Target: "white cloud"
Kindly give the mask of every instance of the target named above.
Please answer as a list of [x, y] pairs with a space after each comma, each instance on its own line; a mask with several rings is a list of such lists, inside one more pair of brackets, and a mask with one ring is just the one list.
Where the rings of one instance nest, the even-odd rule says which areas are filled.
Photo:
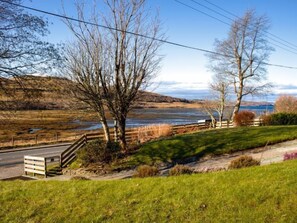
[[208, 85], [202, 82], [188, 82], [168, 81], [163, 81], [161, 82], [155, 82], [148, 90], [154, 91], [154, 92], [166, 95], [180, 98], [193, 99], [202, 99], [206, 97], [208, 93]]
[[275, 86], [275, 94], [297, 94], [297, 85], [291, 84], [287, 84], [289, 85], [279, 85]]

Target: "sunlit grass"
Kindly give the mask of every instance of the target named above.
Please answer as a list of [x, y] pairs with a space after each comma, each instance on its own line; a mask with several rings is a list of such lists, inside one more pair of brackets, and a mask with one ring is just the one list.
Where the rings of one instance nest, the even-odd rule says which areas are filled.
[[0, 222], [296, 222], [297, 216], [297, 177], [297, 160], [268, 166], [248, 168], [239, 170], [175, 177], [164, 177], [101, 182], [97, 181], [70, 181], [64, 182], [46, 181], [23, 182], [19, 181], [11, 182], [0, 182]]
[[199, 158], [207, 155], [211, 155], [209, 156], [224, 154], [263, 146], [297, 138], [297, 126], [267, 126], [263, 127], [248, 127], [214, 130], [206, 131], [176, 136], [166, 139], [148, 143], [144, 145], [134, 154], [121, 164], [124, 167], [136, 166], [142, 164], [147, 164], [152, 165], [159, 162], [174, 162], [192, 157]]

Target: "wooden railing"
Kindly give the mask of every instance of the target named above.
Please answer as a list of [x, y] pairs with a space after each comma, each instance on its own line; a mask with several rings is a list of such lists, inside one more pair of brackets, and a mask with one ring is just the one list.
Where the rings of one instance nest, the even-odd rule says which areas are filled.
[[76, 156], [76, 152], [81, 148], [87, 143], [87, 135], [85, 134], [69, 147], [64, 151], [61, 154], [60, 161], [60, 165], [62, 168], [67, 166]]
[[48, 164], [51, 163], [51, 164], [54, 163], [60, 162], [60, 156], [24, 156], [24, 171], [25, 175], [29, 175], [27, 174], [30, 173], [34, 176], [37, 174], [42, 175], [45, 177], [47, 177], [48, 173]]
[[[65, 167], [74, 160], [76, 156], [76, 152], [84, 146], [88, 142], [97, 139], [104, 139], [104, 133], [101, 131], [97, 132], [91, 133], [84, 135], [80, 138], [68, 148], [62, 152], [60, 159], [60, 163], [61, 167]], [[170, 135], [174, 135], [198, 131], [210, 128], [210, 122], [204, 122], [202, 123], [196, 123], [180, 125], [175, 125], [171, 126], [171, 131]], [[140, 142], [139, 135], [139, 131], [135, 128], [131, 128], [126, 130], [126, 139], [127, 143]], [[219, 122], [216, 124], [216, 128], [229, 128], [233, 127], [233, 123], [228, 121], [223, 121], [221, 125]], [[261, 125], [261, 121], [259, 119], [255, 119], [250, 125], [253, 126], [257, 126]], [[110, 131], [111, 136], [111, 140], [114, 140], [114, 129], [111, 128]]]
[[[85, 134], [74, 143], [71, 146], [61, 153], [60, 161], [60, 165], [62, 168], [65, 167], [74, 160], [76, 156], [76, 152], [80, 149], [87, 144], [87, 142], [98, 139], [104, 139], [104, 133], [100, 131], [98, 132], [97, 132]], [[126, 135], [126, 139], [127, 143], [129, 143], [133, 141], [137, 138], [137, 132], [135, 129], [131, 128], [132, 129], [127, 129]], [[110, 128], [111, 140], [114, 140], [114, 130]]]

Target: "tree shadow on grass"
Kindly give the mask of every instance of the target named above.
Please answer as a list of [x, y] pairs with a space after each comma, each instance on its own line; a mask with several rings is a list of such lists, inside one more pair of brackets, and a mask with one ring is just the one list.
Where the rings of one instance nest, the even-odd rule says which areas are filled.
[[207, 155], [213, 156], [225, 154], [229, 154], [233, 152], [264, 146], [270, 141], [275, 143], [284, 138], [289, 139], [291, 138], [292, 134], [297, 136], [297, 132], [293, 134], [293, 130], [285, 133], [289, 135], [283, 138], [283, 129], [274, 127], [262, 129], [261, 127], [241, 127], [243, 128], [225, 129], [208, 131], [185, 135], [176, 136], [172, 138], [148, 143], [144, 145], [133, 155], [129, 161], [131, 166], [132, 165], [136, 166], [142, 164], [147, 164], [151, 165], [162, 162], [163, 163], [173, 164], [178, 163], [185, 163], [195, 161]]
[[182, 163], [198, 159], [208, 154], [215, 154], [217, 150], [224, 147], [224, 143], [219, 143], [220, 140], [217, 138], [212, 138], [212, 143], [209, 144], [205, 143], [205, 140], [201, 140], [199, 136], [194, 137], [192, 134], [191, 137], [187, 136], [177, 137], [171, 140], [164, 141], [157, 143], [148, 144], [143, 148], [133, 157], [133, 161], [137, 164], [154, 164], [159, 162], [168, 163]]

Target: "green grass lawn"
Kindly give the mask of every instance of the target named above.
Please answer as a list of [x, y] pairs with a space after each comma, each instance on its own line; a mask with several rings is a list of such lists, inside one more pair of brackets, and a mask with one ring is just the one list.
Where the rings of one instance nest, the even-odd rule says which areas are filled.
[[134, 154], [122, 163], [120, 165], [123, 167], [130, 167], [142, 164], [147, 164], [152, 165], [159, 162], [175, 162], [186, 158], [193, 157], [199, 158], [208, 155], [218, 155], [228, 153], [264, 146], [268, 143], [273, 144], [280, 142], [297, 138], [297, 126], [266, 126], [264, 127], [247, 127], [226, 129], [203, 131], [192, 134], [181, 135], [158, 141], [151, 142], [144, 145]]
[[175, 177], [166, 177], [112, 181], [28, 181], [0, 182], [0, 222], [103, 222], [241, 222], [297, 222], [297, 160], [266, 166], [249, 168], [224, 172]]

